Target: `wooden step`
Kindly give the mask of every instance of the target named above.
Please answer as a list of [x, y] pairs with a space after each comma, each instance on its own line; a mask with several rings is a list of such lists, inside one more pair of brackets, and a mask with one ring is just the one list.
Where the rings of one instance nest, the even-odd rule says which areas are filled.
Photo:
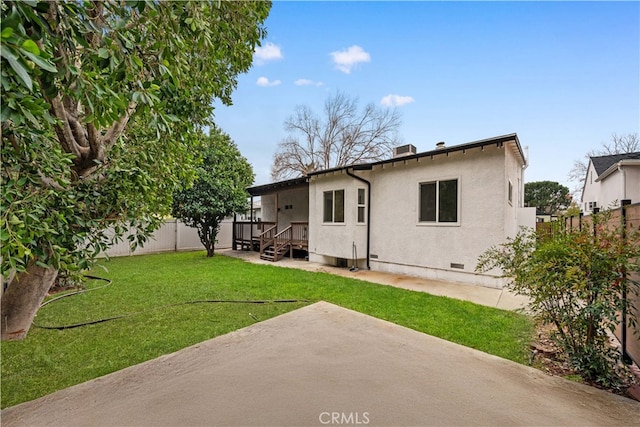
[[265, 249], [264, 252], [260, 254], [260, 258], [266, 260], [273, 261], [273, 262], [277, 261], [282, 258], [289, 250], [289, 244], [279, 249], [276, 254], [273, 244]]

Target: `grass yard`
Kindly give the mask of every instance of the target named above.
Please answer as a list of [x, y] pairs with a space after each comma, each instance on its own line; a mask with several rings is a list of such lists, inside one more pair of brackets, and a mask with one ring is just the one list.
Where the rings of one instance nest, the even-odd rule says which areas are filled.
[[[80, 383], [238, 329], [321, 300], [326, 301], [520, 363], [526, 363], [533, 324], [527, 316], [462, 301], [325, 274], [278, 267], [251, 264], [238, 259], [218, 255], [207, 259], [202, 251], [117, 258], [103, 263], [107, 271], [97, 268], [93, 274], [113, 280], [112, 285], [102, 289], [62, 299], [43, 308], [36, 317], [36, 323], [42, 325], [67, 325], [136, 312], [140, 314], [112, 321], [66, 330], [48, 330], [33, 327], [24, 341], [1, 343], [1, 404], [3, 408], [37, 398], [63, 388]], [[180, 305], [173, 304], [203, 299], [247, 300], [304, 299], [310, 302], [257, 304], [207, 303]], [[102, 286], [102, 282], [90, 282], [89, 287]]]

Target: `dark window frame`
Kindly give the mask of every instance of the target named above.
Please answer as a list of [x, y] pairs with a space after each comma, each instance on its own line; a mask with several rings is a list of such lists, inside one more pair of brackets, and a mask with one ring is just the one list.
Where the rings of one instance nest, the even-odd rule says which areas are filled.
[[[418, 224], [423, 225], [439, 224], [446, 225], [458, 225], [460, 222], [460, 178], [452, 178], [450, 179], [445, 179], [421, 182], [419, 183], [418, 200]], [[451, 198], [453, 192], [455, 193], [455, 197]]]
[[341, 189], [337, 190], [323, 191], [323, 224], [345, 224], [345, 219], [344, 213], [345, 209], [345, 189]]

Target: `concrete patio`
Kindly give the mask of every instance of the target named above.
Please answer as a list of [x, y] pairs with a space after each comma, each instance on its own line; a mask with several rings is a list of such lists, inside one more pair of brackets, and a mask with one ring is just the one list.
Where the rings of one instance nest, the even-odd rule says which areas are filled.
[[640, 403], [587, 386], [544, 374], [540, 371], [327, 303], [320, 302], [309, 306], [173, 353], [5, 410], [2, 414], [2, 425], [7, 426], [317, 426], [338, 424], [392, 426], [464, 425], [511, 426], [553, 425], [572, 426], [639, 425]]

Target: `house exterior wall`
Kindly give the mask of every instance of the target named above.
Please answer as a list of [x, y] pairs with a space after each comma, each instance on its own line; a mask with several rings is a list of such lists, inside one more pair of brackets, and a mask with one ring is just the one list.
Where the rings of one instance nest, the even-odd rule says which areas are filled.
[[625, 167], [626, 183], [626, 194], [624, 198], [632, 200], [632, 203], [636, 203], [640, 202], [640, 166], [633, 167]]
[[620, 205], [620, 200], [629, 199], [633, 202], [640, 202], [640, 166], [621, 165], [620, 168], [602, 180], [600, 190], [600, 196], [603, 202], [602, 207], [604, 208], [612, 206], [616, 207]]
[[[500, 288], [505, 282], [498, 277], [498, 272], [479, 274], [474, 271], [479, 256], [492, 245], [501, 243], [516, 234], [521, 221], [530, 222], [529, 226], [535, 226], [535, 213], [521, 211], [522, 173], [521, 164], [508, 146], [502, 147], [490, 146], [428, 157], [374, 166], [371, 172], [354, 172], [371, 182], [371, 218], [370, 265], [372, 269], [429, 278], [465, 282]], [[311, 261], [331, 263], [332, 257], [352, 258], [352, 243], [356, 243], [359, 259], [366, 248], [366, 226], [355, 225], [356, 187], [365, 185], [342, 172], [332, 176], [324, 175], [314, 176], [310, 182], [310, 232], [309, 257]], [[458, 179], [458, 223], [420, 223], [419, 218], [420, 183]], [[345, 189], [345, 224], [322, 224], [323, 204], [323, 191]], [[508, 185], [510, 179], [512, 184], [512, 203], [508, 202]]]
[[620, 200], [623, 196], [624, 190], [624, 175], [620, 171], [616, 171], [602, 180], [599, 184], [600, 184], [599, 202], [598, 206], [602, 209], [620, 207]]
[[[589, 202], [597, 201], [597, 206], [601, 209], [614, 208], [620, 206], [620, 200], [627, 199], [632, 200], [632, 203], [640, 201], [640, 166], [630, 165], [622, 165], [612, 173], [605, 176], [601, 181], [595, 182], [595, 171], [594, 174], [594, 183], [591, 182], [591, 169], [587, 174], [587, 180], [582, 198], [582, 208], [584, 213], [588, 214], [592, 212], [589, 208]], [[593, 167], [590, 163], [590, 169]]]
[[[284, 190], [277, 193], [261, 196], [261, 209], [262, 221], [269, 222], [278, 222], [278, 230], [281, 230], [289, 226], [292, 221], [308, 221], [309, 215], [309, 189], [305, 186], [299, 188], [288, 190]], [[277, 201], [277, 211], [276, 208], [276, 199]]]
[[597, 181], [598, 175], [592, 162], [590, 160], [587, 170], [581, 201], [581, 208], [584, 214], [589, 214], [593, 211], [590, 208], [589, 202], [596, 202], [598, 207], [602, 206], [599, 199], [601, 182]]
[[[312, 177], [309, 187], [309, 223], [314, 225], [309, 227], [309, 246], [310, 260], [330, 264], [335, 264], [335, 258], [342, 258], [352, 260], [354, 256], [354, 244], [357, 254], [357, 258], [361, 260], [358, 265], [363, 266], [366, 258], [366, 238], [367, 228], [366, 223], [357, 224], [357, 193], [359, 188], [365, 189], [365, 201], [366, 199], [366, 184], [342, 172], [341, 172], [333, 176]], [[324, 192], [340, 190], [345, 190], [344, 223], [327, 223], [323, 222], [324, 206]], [[361, 176], [366, 178], [366, 174]]]

